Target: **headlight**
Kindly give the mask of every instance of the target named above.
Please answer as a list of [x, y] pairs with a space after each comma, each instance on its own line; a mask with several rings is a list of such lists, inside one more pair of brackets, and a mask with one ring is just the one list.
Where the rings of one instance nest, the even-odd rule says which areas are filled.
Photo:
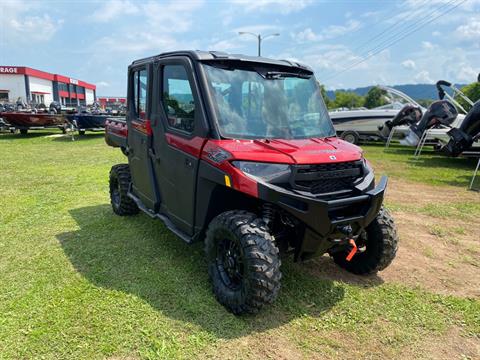
[[285, 164], [263, 163], [244, 161], [233, 161], [232, 164], [237, 168], [247, 175], [261, 178], [268, 182], [276, 182], [274, 183], [288, 182], [291, 172], [290, 165]]

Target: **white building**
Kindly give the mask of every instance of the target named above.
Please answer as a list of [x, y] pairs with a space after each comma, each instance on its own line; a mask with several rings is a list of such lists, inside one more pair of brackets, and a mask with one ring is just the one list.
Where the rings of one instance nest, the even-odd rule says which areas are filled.
[[56, 74], [49, 73], [27, 67], [9, 66], [0, 66], [0, 102], [6, 102], [15, 103], [19, 98], [24, 102], [38, 104], [42, 103], [47, 106], [53, 101], [57, 101], [66, 106], [90, 105], [96, 100], [96, 86], [83, 81]]

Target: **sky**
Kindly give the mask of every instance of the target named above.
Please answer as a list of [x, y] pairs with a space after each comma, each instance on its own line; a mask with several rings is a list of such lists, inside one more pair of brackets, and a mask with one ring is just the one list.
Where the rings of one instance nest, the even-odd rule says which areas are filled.
[[480, 71], [480, 0], [407, 0], [401, 1], [375, 0], [297, 0], [153, 1], [118, 0], [98, 1], [54, 1], [0, 0], [0, 65], [27, 66], [80, 79], [97, 85], [97, 95], [110, 96], [124, 96], [126, 92], [126, 68], [133, 60], [173, 50], [194, 49], [224, 51], [237, 54], [257, 55], [257, 43], [253, 36], [237, 34], [244, 31], [268, 35], [276, 32], [281, 35], [266, 39], [262, 45], [262, 55], [273, 58], [294, 60], [310, 65], [315, 71], [317, 79], [329, 89], [350, 88], [379, 84], [386, 85], [430, 83], [443, 79], [456, 83], [472, 83]]

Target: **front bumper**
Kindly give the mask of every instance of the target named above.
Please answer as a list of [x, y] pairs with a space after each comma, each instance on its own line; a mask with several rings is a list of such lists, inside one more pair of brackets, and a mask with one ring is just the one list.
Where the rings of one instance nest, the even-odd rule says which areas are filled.
[[324, 200], [300, 195], [274, 185], [266, 183], [258, 183], [258, 190], [259, 198], [267, 202], [275, 204], [292, 215], [306, 226], [304, 238], [296, 251], [296, 258], [302, 258], [304, 254], [311, 253], [325, 252], [336, 243], [333, 240], [346, 235], [340, 231], [341, 226], [351, 225], [353, 237], [369, 225], [376, 217], [382, 205], [387, 183], [387, 176], [382, 176], [376, 187], [359, 195], [350, 197], [331, 200]]

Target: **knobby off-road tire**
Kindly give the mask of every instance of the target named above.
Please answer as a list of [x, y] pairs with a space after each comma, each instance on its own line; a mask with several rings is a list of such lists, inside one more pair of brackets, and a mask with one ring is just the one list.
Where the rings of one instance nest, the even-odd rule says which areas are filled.
[[128, 196], [128, 192], [131, 181], [131, 176], [129, 166], [128, 164], [119, 164], [112, 167], [110, 173], [110, 196], [112, 208], [115, 214], [122, 216], [138, 214], [139, 209], [135, 202]]
[[[254, 214], [244, 211], [227, 211], [214, 218], [208, 228], [205, 243], [205, 248], [209, 273], [213, 286], [213, 290], [218, 301], [234, 314], [257, 313], [264, 305], [273, 303], [279, 292], [281, 278], [279, 252], [273, 241], [273, 237], [268, 232], [264, 222]], [[232, 263], [235, 270], [229, 269]]]
[[382, 207], [379, 212], [376, 218], [370, 223], [366, 229], [366, 239], [365, 250], [354, 255], [350, 262], [346, 260], [347, 252], [338, 252], [333, 255], [334, 261], [341, 267], [355, 274], [363, 275], [375, 273], [384, 269], [392, 262], [395, 257], [398, 247], [398, 237], [394, 221], [388, 210]]

